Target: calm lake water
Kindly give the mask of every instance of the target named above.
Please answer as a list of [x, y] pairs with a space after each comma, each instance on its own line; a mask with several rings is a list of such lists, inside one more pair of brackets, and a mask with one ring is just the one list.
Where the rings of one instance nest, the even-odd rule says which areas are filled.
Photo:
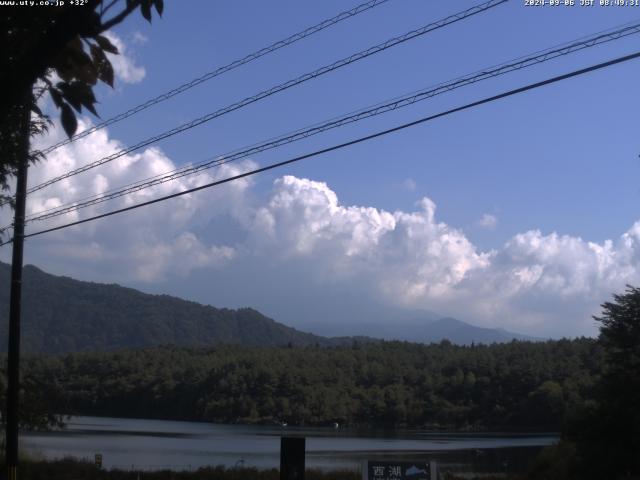
[[542, 446], [550, 445], [559, 439], [553, 434], [458, 434], [425, 432], [418, 430], [359, 430], [339, 428], [301, 428], [297, 427], [226, 425], [204, 423], [93, 417], [72, 417], [64, 430], [44, 433], [24, 433], [21, 438], [21, 449], [50, 459], [68, 456], [93, 460], [95, 453], [102, 453], [104, 468], [151, 470], [166, 468], [174, 470], [186, 470], [211, 465], [275, 468], [279, 466], [280, 436], [306, 436], [306, 467], [329, 470], [345, 468], [358, 469], [365, 459], [407, 460], [424, 459], [437, 461], [439, 465], [459, 466], [473, 464], [481, 471], [521, 470]]

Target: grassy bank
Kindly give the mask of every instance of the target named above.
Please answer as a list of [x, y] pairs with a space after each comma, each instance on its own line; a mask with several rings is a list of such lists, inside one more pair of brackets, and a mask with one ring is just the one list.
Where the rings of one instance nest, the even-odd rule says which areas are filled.
[[[163, 470], [153, 471], [123, 470], [115, 469], [109, 470], [98, 468], [92, 463], [70, 458], [52, 461], [36, 460], [26, 460], [21, 463], [19, 472], [20, 480], [279, 480], [279, 469], [261, 470], [253, 468], [204, 467], [191, 471], [179, 471]], [[318, 470], [305, 470], [305, 480], [361, 480], [361, 473], [349, 470], [341, 470], [326, 472]], [[449, 474], [442, 472], [439, 478], [445, 480], [521, 480], [525, 477], [488, 474], [460, 473], [456, 474]]]
[[[167, 470], [153, 471], [146, 471], [108, 470], [97, 468], [93, 463], [80, 461], [73, 459], [64, 459], [53, 461], [22, 461], [19, 472], [21, 480], [279, 480], [279, 473], [278, 469], [262, 470], [251, 468], [230, 469], [222, 467], [206, 467], [191, 471], [176, 472]], [[325, 472], [317, 470], [306, 470], [305, 480], [360, 480], [360, 474], [349, 470]]]

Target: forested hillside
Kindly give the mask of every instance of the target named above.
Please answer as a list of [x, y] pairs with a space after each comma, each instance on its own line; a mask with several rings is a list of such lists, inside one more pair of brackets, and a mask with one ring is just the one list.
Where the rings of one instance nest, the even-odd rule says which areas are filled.
[[431, 345], [391, 342], [364, 345], [355, 343], [350, 347], [258, 348], [224, 346], [212, 349], [193, 349], [170, 347], [103, 353], [82, 353], [59, 357], [29, 358], [25, 363], [25, 389], [45, 395], [48, 408], [56, 413], [252, 423], [286, 422], [291, 425], [306, 424], [326, 425], [335, 422], [342, 424], [471, 428], [558, 429], [565, 418], [580, 407], [589, 394], [601, 370], [602, 352], [593, 339], [576, 339], [533, 343], [519, 342], [492, 345], [456, 346], [446, 341]]
[[[78, 351], [110, 350], [131, 347], [146, 347], [167, 344], [198, 346], [209, 346], [223, 343], [268, 346], [293, 345], [331, 345], [350, 343], [351, 339], [337, 338], [332, 339], [298, 331], [279, 323], [250, 308], [236, 310], [215, 308], [165, 295], [149, 295], [130, 288], [82, 281], [48, 274], [33, 266], [25, 266], [24, 271], [23, 296], [22, 344], [24, 352], [41, 353], [62, 353]], [[8, 318], [10, 266], [0, 261], [0, 317]], [[0, 351], [6, 351], [8, 322], [0, 322]]]

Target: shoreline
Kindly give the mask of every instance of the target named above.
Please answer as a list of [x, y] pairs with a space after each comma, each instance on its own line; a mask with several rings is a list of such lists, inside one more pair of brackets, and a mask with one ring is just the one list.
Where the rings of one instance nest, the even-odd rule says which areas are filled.
[[[251, 427], [280, 428], [284, 431], [293, 431], [297, 429], [320, 430], [343, 432], [356, 432], [360, 431], [379, 432], [417, 432], [428, 435], [448, 434], [453, 435], [474, 435], [490, 437], [495, 436], [501, 437], [510, 436], [516, 437], [527, 436], [549, 436], [560, 437], [561, 432], [547, 429], [521, 428], [515, 427], [511, 428], [499, 427], [484, 427], [478, 426], [462, 428], [451, 425], [391, 425], [368, 423], [370, 424], [343, 424], [336, 427], [330, 424], [289, 424], [283, 425], [276, 422], [213, 422], [200, 420], [148, 417], [144, 418], [134, 417], [91, 414], [58, 414], [64, 423], [68, 423], [68, 419], [77, 418], [115, 419], [119, 420], [185, 423], [226, 427]], [[61, 427], [54, 427], [50, 431], [64, 431], [66, 424]], [[48, 429], [40, 432], [36, 431], [27, 433], [39, 433], [48, 431]]]

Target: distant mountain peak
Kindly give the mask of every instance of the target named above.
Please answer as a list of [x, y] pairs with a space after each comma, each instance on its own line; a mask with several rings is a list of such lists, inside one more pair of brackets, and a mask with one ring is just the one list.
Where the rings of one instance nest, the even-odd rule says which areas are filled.
[[[241, 344], [258, 346], [309, 345], [340, 345], [376, 341], [372, 337], [344, 335], [337, 337], [328, 337], [300, 331], [280, 323], [251, 307], [232, 309], [209, 306], [167, 295], [153, 295], [115, 284], [94, 283], [49, 274], [34, 265], [26, 265], [24, 269], [22, 338], [23, 350], [34, 353], [58, 353], [89, 350], [109, 350], [123, 348], [136, 348], [172, 344], [188, 346], [209, 346], [219, 344]], [[439, 342], [444, 339], [460, 344], [506, 342], [513, 339], [528, 340], [539, 340], [503, 330], [478, 327], [454, 318], [442, 316], [427, 310], [405, 311], [388, 308], [383, 311], [387, 322], [368, 325], [355, 323], [352, 328], [357, 328], [373, 336], [390, 340], [400, 340], [421, 343]], [[0, 311], [8, 315], [10, 265], [0, 262]], [[0, 351], [6, 347], [7, 322], [1, 322], [0, 327]]]

